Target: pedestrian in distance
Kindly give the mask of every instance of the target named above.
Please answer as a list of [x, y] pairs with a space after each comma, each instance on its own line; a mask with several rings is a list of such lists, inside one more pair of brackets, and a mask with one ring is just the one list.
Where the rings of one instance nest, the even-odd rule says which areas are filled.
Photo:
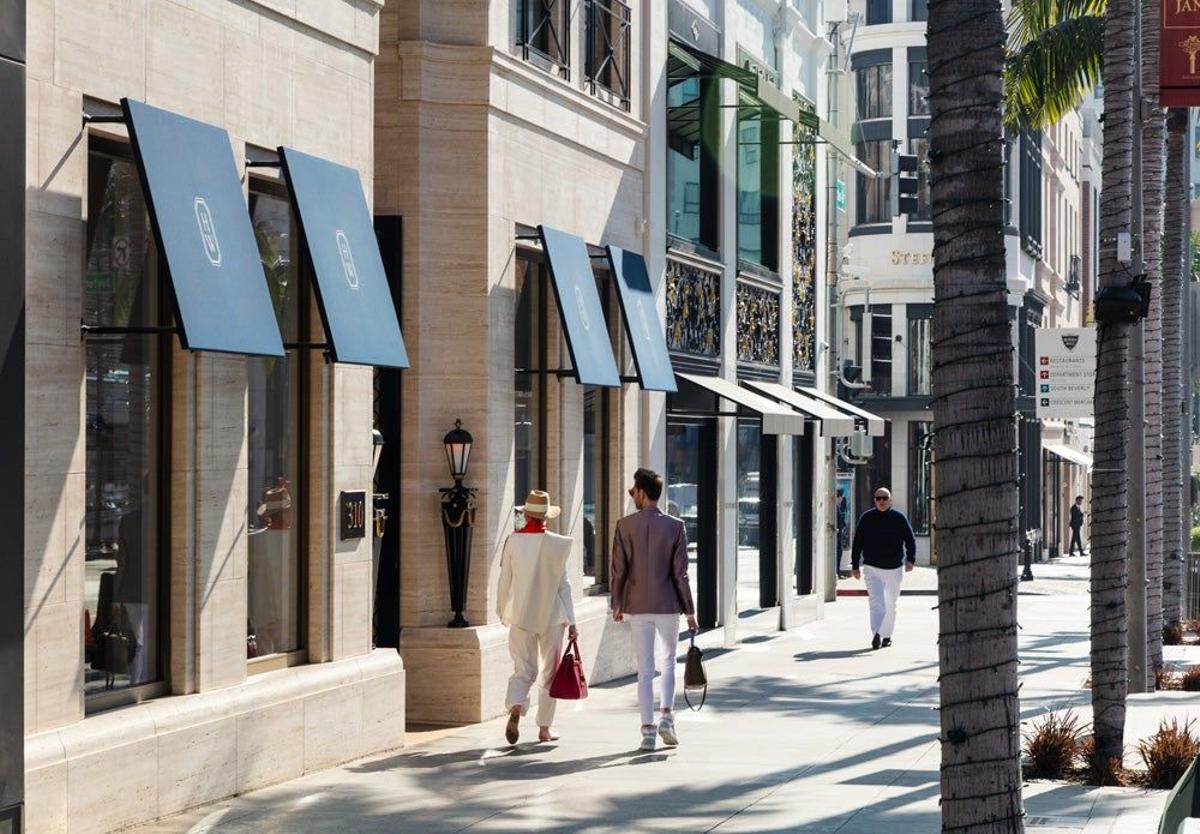
[[878, 487], [873, 494], [874, 506], [859, 518], [853, 540], [851, 557], [853, 578], [864, 578], [868, 593], [870, 626], [872, 635], [871, 648], [891, 647], [896, 617], [896, 607], [904, 572], [911, 572], [915, 565], [916, 542], [912, 528], [905, 515], [891, 506], [891, 493], [886, 487]]
[[[663, 478], [651, 469], [638, 468], [629, 492], [638, 511], [618, 520], [614, 535], [610, 575], [610, 587], [614, 622], [630, 622], [638, 669], [638, 698], [641, 721], [641, 751], [654, 751], [657, 735], [670, 747], [678, 745], [673, 715], [680, 614], [686, 615], [688, 628], [694, 633], [697, 628], [693, 599], [688, 576], [687, 537], [683, 521], [663, 513], [657, 505], [663, 489]], [[660, 718], [655, 725], [653, 681], [657, 665], [660, 674], [659, 699]]]
[[509, 535], [502, 550], [496, 610], [502, 623], [509, 627], [509, 648], [513, 666], [506, 697], [506, 707], [509, 713], [505, 736], [510, 745], [518, 742], [520, 718], [528, 713], [531, 690], [536, 682], [538, 689], [537, 723], [539, 727], [539, 743], [558, 740], [552, 728], [557, 703], [549, 692], [563, 649], [564, 626], [571, 641], [577, 638], [571, 587], [565, 572], [573, 542], [573, 538], [546, 531], [546, 520], [558, 517], [562, 508], [551, 504], [548, 493], [535, 489], [517, 510], [524, 513], [525, 526]]
[[1076, 496], [1075, 503], [1071, 506], [1069, 524], [1071, 531], [1071, 536], [1069, 550], [1069, 555], [1074, 555], [1076, 546], [1078, 545], [1079, 554], [1084, 556], [1084, 548], [1081, 538], [1081, 532], [1084, 521], [1084, 513], [1083, 508], [1084, 496]]
[[838, 487], [836, 491], [835, 506], [836, 530], [836, 547], [837, 559], [836, 572], [838, 576], [844, 578], [845, 574], [842, 569], [842, 560], [847, 541], [847, 535], [849, 523], [849, 507], [844, 488]]

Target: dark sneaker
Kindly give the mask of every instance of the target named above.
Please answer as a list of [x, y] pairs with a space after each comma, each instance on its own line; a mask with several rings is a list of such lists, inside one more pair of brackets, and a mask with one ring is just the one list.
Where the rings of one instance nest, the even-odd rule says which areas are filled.
[[879, 649], [881, 645], [881, 637], [877, 632], [873, 637], [871, 644], [871, 649], [875, 650]]
[[892, 647], [892, 638], [883, 638], [881, 645], [883, 648]]

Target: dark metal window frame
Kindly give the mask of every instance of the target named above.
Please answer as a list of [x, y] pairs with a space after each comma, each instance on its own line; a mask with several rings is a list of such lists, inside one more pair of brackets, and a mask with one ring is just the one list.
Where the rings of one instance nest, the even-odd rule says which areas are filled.
[[[631, 87], [632, 11], [630, 6], [621, 0], [587, 0], [585, 74], [593, 95], [611, 97], [611, 102], [628, 112], [631, 106]], [[617, 49], [612, 37], [614, 18], [620, 27], [617, 36], [622, 43], [621, 60], [618, 60]], [[610, 81], [615, 78], [617, 84], [607, 83], [601, 79], [607, 69]]]
[[[519, 8], [518, 45], [525, 60], [535, 64], [548, 71], [556, 73], [565, 80], [569, 80], [571, 55], [570, 44], [570, 0], [521, 0]], [[544, 35], [558, 48], [560, 54], [554, 55], [534, 45], [536, 40]], [[536, 24], [531, 23], [535, 14], [538, 18]]]
[[[170, 665], [172, 554], [171, 542], [172, 458], [171, 453], [172, 421], [173, 364], [172, 360], [174, 333], [173, 305], [166, 284], [168, 268], [155, 240], [154, 249], [157, 256], [155, 290], [158, 294], [157, 305], [157, 333], [147, 336], [158, 341], [160, 370], [156, 393], [160, 400], [158, 420], [158, 482], [157, 519], [159, 551], [157, 601], [158, 608], [156, 660], [160, 679], [119, 690], [84, 693], [84, 716], [119, 707], [144, 702], [170, 693], [169, 669]], [[86, 154], [98, 153], [134, 163], [133, 149], [129, 143], [108, 135], [89, 131], [86, 135]], [[88, 239], [85, 234], [83, 251], [79, 254], [86, 260]], [[85, 196], [91, 187], [85, 186]]]
[[1018, 195], [1019, 205], [1018, 222], [1021, 244], [1026, 252], [1037, 259], [1041, 259], [1043, 255], [1041, 194], [1042, 190], [1041, 131], [1031, 131], [1021, 133], [1018, 145], [1019, 149], [1019, 191]]
[[[294, 503], [298, 532], [300, 641], [297, 649], [247, 659], [247, 674], [256, 674], [306, 663], [309, 658], [308, 648], [309, 604], [308, 582], [310, 574], [310, 542], [308, 522], [313, 505], [310, 492], [311, 415], [309, 405], [311, 362], [312, 351], [304, 346], [311, 338], [314, 270], [307, 249], [301, 241], [298, 245], [299, 312], [298, 333], [300, 345], [284, 346], [288, 360], [299, 359], [297, 374], [298, 384], [292, 404], [297, 410], [298, 449], [297, 490], [299, 501]], [[299, 238], [299, 226], [286, 184], [282, 181], [269, 176], [254, 175], [248, 178], [248, 191], [284, 200], [288, 205], [293, 234]], [[247, 577], [247, 595], [249, 591], [249, 581]]]

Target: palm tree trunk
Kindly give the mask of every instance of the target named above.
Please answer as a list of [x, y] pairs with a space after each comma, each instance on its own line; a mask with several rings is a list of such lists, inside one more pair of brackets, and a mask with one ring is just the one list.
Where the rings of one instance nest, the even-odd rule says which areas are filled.
[[1142, 0], [1141, 70], [1143, 99], [1146, 103], [1146, 114], [1142, 127], [1144, 275], [1151, 286], [1151, 300], [1148, 318], [1144, 321], [1145, 441], [1145, 543], [1147, 590], [1146, 594], [1147, 682], [1148, 692], [1155, 689], [1155, 672], [1163, 666], [1162, 634], [1163, 624], [1163, 439], [1162, 386], [1163, 364], [1162, 324], [1162, 243], [1166, 125], [1165, 114], [1159, 103], [1159, 69], [1161, 0]]
[[1185, 285], [1188, 192], [1187, 149], [1188, 117], [1186, 109], [1173, 109], [1168, 120], [1166, 198], [1164, 217], [1164, 257], [1162, 277], [1162, 359], [1163, 465], [1162, 470], [1163, 538], [1163, 617], [1166, 625], [1179, 625], [1182, 619], [1184, 511], [1183, 499], [1184, 477], [1182, 462], [1185, 425], [1182, 416], [1184, 391], [1182, 320]]
[[[1091, 654], [1093, 725], [1097, 756], [1109, 759], [1122, 757], [1127, 693], [1128, 636], [1125, 595], [1128, 577], [1127, 540], [1129, 529], [1127, 460], [1130, 420], [1128, 368], [1130, 325], [1126, 323], [1097, 323], [1097, 367], [1094, 400], [1095, 433], [1091, 515]], [[1105, 18], [1103, 165], [1100, 201], [1100, 288], [1127, 286], [1131, 282], [1127, 265], [1117, 260], [1118, 235], [1131, 233], [1133, 111], [1135, 8], [1132, 0], [1108, 0]]]
[[969, 834], [1023, 832], [1021, 787], [1016, 621], [1019, 499], [1018, 495], [1012, 329], [1008, 319], [1004, 225], [1004, 147], [1001, 123], [1004, 22], [999, 4], [978, 0], [941, 0], [930, 6], [928, 28], [931, 92], [930, 151], [934, 244], [933, 374], [939, 574], [939, 629], [942, 831]]

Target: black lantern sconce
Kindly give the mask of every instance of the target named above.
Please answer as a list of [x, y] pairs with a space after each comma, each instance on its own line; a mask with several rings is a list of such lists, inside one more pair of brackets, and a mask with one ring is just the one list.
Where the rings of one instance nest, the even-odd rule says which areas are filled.
[[472, 530], [475, 519], [475, 489], [463, 487], [463, 480], [466, 476], [473, 439], [470, 433], [463, 429], [460, 420], [456, 420], [454, 429], [445, 435], [443, 443], [451, 476], [456, 484], [450, 488], [441, 488], [441, 514], [445, 540], [451, 607], [456, 614], [448, 624], [449, 628], [462, 628], [470, 625], [463, 615], [466, 603]]

